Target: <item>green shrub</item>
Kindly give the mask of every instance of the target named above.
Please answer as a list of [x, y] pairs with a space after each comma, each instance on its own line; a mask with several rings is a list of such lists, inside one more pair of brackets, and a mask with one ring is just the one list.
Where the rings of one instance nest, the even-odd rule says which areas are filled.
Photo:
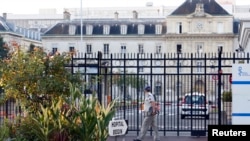
[[226, 91], [228, 92], [223, 92], [222, 96], [222, 100], [225, 102], [232, 102], [232, 92], [230, 91]]
[[10, 133], [8, 126], [8, 121], [6, 120], [3, 121], [5, 122], [1, 125], [0, 123], [0, 141], [7, 140], [5, 139], [9, 138], [9, 131]]
[[106, 141], [108, 137], [108, 126], [109, 122], [113, 117], [115, 113], [114, 105], [116, 101], [112, 101], [107, 107], [105, 107], [99, 103], [98, 98], [94, 94], [90, 98], [86, 98], [85, 96], [80, 93], [79, 89], [70, 84], [70, 92], [69, 97], [60, 97], [51, 101], [52, 103], [50, 107], [41, 105], [41, 111], [33, 112], [28, 112], [28, 115], [21, 122], [18, 133], [20, 133], [18, 137], [27, 140], [52, 141], [71, 141], [80, 141], [84, 140], [89, 141]]

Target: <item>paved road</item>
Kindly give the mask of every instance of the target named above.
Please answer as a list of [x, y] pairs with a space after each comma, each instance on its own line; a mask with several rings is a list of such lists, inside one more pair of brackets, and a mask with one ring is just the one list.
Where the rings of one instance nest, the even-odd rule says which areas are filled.
[[[181, 110], [176, 108], [181, 108], [176, 105], [170, 106], [169, 106], [162, 105], [160, 115], [158, 115], [158, 129], [161, 130], [194, 130], [198, 129], [203, 130], [207, 130], [208, 125], [218, 124], [218, 113], [210, 113], [210, 117], [208, 121], [202, 117], [195, 117], [191, 118], [181, 119], [179, 114], [177, 113]], [[130, 130], [135, 130], [139, 127], [140, 128], [143, 118], [141, 112], [139, 111], [135, 108], [131, 108], [131, 109], [122, 110], [118, 110], [116, 113], [115, 119], [128, 119], [129, 129]], [[226, 122], [226, 118], [223, 118], [222, 122]]]
[[[163, 141], [207, 141], [207, 137], [198, 137], [182, 136], [168, 136], [164, 137], [161, 137], [160, 140]], [[133, 139], [137, 138], [134, 136], [126, 136], [124, 137], [109, 137], [107, 141], [133, 141]], [[142, 141], [153, 141], [153, 137], [152, 136], [148, 136]]]

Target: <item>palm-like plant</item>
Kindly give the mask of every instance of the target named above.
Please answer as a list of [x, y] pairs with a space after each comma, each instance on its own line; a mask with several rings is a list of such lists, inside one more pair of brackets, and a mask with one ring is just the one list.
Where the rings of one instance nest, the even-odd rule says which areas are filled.
[[71, 125], [70, 129], [71, 129], [72, 140], [85, 140], [100, 141], [104, 141], [107, 139], [108, 135], [108, 129], [107, 129], [109, 122], [112, 118], [114, 116], [115, 110], [113, 109], [115, 101], [113, 101], [106, 107], [100, 104], [100, 103], [94, 93], [91, 97], [87, 98], [83, 95], [79, 95], [79, 90], [77, 90], [73, 88], [71, 91], [72, 93], [71, 100], [69, 100], [75, 104], [68, 104], [71, 106], [72, 116], [68, 117], [68, 121], [72, 123], [69, 124]]

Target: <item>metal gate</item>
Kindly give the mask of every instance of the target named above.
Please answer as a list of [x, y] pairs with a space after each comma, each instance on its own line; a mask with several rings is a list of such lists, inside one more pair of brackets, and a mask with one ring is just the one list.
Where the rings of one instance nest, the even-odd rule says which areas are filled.
[[[128, 122], [128, 133], [134, 134], [138, 134], [143, 120], [143, 115], [144, 87], [148, 85], [152, 87], [152, 93], [156, 95], [160, 108], [160, 112], [157, 117], [158, 121], [158, 128], [162, 136], [166, 136], [170, 134], [179, 136], [184, 135], [205, 136], [208, 129], [209, 124], [221, 125], [222, 124], [231, 124], [231, 112], [230, 101], [224, 101], [223, 94], [231, 94], [231, 71], [232, 65], [235, 61], [249, 63], [249, 54], [239, 55], [235, 53], [228, 53], [186, 54], [103, 54], [99, 52], [96, 54], [78, 54], [72, 57], [71, 63], [65, 66], [73, 73], [81, 72], [83, 78], [87, 83], [82, 86], [82, 93], [88, 96], [94, 93], [96, 93], [100, 102], [105, 105], [114, 99], [118, 100], [115, 106], [116, 112], [114, 119], [126, 119]], [[191, 97], [191, 103], [189, 103], [186, 97], [190, 94], [197, 93], [205, 96], [203, 102], [199, 105], [194, 103], [196, 97]], [[0, 105], [0, 117], [7, 116], [4, 111], [9, 111], [11, 107], [11, 100], [4, 105]], [[204, 109], [202, 113], [197, 106]], [[190, 107], [189, 113], [185, 105]], [[189, 114], [182, 115], [186, 112]], [[201, 114], [196, 114], [197, 111]]]
[[[188, 54], [103, 54], [99, 52], [98, 54], [85, 54], [84, 58], [79, 55], [72, 58], [72, 63], [71, 68], [72, 72], [76, 72], [80, 70], [84, 78], [89, 82], [91, 86], [83, 86], [83, 92], [97, 93], [99, 99], [103, 104], [107, 104], [112, 100], [117, 99], [115, 119], [124, 119], [128, 120], [128, 131], [139, 132], [143, 118], [143, 105], [144, 95], [143, 88], [148, 85], [152, 86], [152, 91], [156, 96], [161, 108], [160, 114], [158, 116], [158, 124], [159, 130], [163, 136], [169, 134], [182, 135], [190, 134], [196, 136], [205, 136], [208, 128], [208, 124], [231, 124], [231, 115], [230, 106], [230, 102], [223, 101], [222, 96], [225, 93], [231, 93], [231, 70], [232, 64], [236, 61], [249, 61], [249, 56], [241, 58], [235, 53], [226, 53]], [[195, 113], [198, 108], [191, 108], [190, 114], [183, 117], [183, 111], [185, 111], [185, 102], [184, 97], [189, 93], [198, 93], [205, 95], [205, 103], [199, 106], [208, 107], [206, 112], [202, 112], [198, 117]]]

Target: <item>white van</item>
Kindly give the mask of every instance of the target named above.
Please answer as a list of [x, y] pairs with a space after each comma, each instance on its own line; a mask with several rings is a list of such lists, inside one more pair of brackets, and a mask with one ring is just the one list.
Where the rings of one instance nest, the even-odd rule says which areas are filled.
[[205, 119], [209, 119], [209, 105], [207, 101], [206, 99], [205, 101], [205, 94], [197, 92], [192, 92], [194, 93], [187, 93], [183, 98], [181, 108], [181, 119], [183, 119], [188, 116], [201, 116], [207, 118]]

